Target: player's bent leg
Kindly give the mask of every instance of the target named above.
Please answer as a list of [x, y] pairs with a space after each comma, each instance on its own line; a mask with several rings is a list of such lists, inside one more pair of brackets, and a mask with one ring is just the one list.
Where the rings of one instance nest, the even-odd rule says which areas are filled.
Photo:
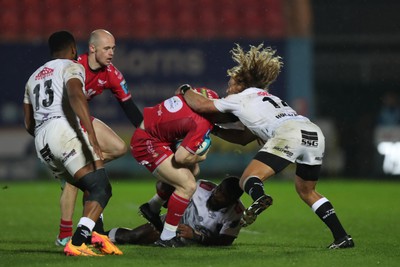
[[[253, 203], [244, 211], [240, 223], [242, 227], [250, 226], [256, 219], [259, 214], [272, 205], [273, 201], [272, 197], [264, 193], [263, 181], [275, 174], [275, 170], [260, 160], [264, 160], [264, 158], [257, 159], [257, 155], [256, 158], [252, 160], [248, 166], [245, 170], [241, 178], [240, 182], [241, 186], [246, 193], [253, 199]], [[264, 152], [260, 152], [264, 155], [270, 155]], [[284, 163], [286, 164], [286, 160]]]
[[[104, 209], [112, 195], [112, 188], [108, 178], [107, 171], [103, 168], [94, 171], [86, 174], [86, 175], [79, 179], [75, 185], [79, 188], [84, 191], [90, 192], [86, 198], [86, 202], [95, 201], [100, 204], [100, 206]], [[94, 220], [98, 220], [99, 213], [96, 219]]]
[[167, 183], [175, 188], [174, 193], [179, 195], [180, 197], [187, 198], [191, 198], [194, 193], [196, 189], [196, 181], [190, 169], [185, 167], [175, 168], [172, 162], [173, 155], [171, 155], [161, 163], [153, 173], [154, 176], [161, 181]]
[[156, 245], [164, 247], [180, 247], [182, 242], [177, 241], [176, 233], [179, 222], [182, 217], [184, 212], [188, 205], [190, 200], [194, 193], [196, 188], [196, 181], [190, 169], [183, 167], [174, 167], [172, 160], [173, 155], [172, 155], [163, 161], [153, 173], [160, 180], [169, 184], [175, 188], [174, 192], [169, 199], [168, 203], [167, 212], [163, 229], [159, 240], [155, 242]]
[[97, 118], [93, 120], [93, 126], [95, 130], [97, 139], [99, 143], [101, 149], [106, 162], [108, 162], [124, 155], [127, 153], [128, 148], [125, 142], [108, 126]]

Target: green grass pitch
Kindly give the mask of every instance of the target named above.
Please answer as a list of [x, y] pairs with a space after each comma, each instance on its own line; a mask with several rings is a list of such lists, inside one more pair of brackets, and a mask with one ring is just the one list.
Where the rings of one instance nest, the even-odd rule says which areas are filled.
[[[352, 266], [400, 266], [400, 182], [387, 181], [321, 179], [316, 189], [331, 200], [342, 223], [355, 240], [356, 248], [330, 251], [326, 247], [332, 240], [329, 230], [298, 197], [291, 181], [269, 181], [265, 183], [266, 191], [274, 197], [274, 204], [258, 218], [254, 224], [242, 230], [234, 245], [226, 248], [200, 247], [169, 249], [147, 246], [125, 245], [119, 247], [125, 254], [121, 256], [108, 256], [96, 258], [72, 257], [64, 256], [61, 248], [54, 245], [59, 223], [59, 184], [55, 181], [19, 182], [0, 181], [0, 266], [108, 266], [164, 266], [252, 266], [305, 266], [309, 267]], [[104, 212], [106, 229], [118, 226], [134, 227], [146, 221], [137, 214], [138, 206], [154, 195], [154, 177], [138, 180], [113, 180], [113, 196]], [[75, 214], [75, 224], [80, 216], [82, 209], [79, 201]], [[247, 206], [250, 202], [249, 197], [245, 195], [241, 198]]]

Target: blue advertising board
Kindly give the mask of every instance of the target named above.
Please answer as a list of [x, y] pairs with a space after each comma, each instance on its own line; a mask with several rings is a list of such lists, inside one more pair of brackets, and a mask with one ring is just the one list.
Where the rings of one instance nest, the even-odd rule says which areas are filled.
[[[141, 108], [145, 106], [151, 106], [174, 94], [175, 89], [181, 84], [188, 83], [194, 86], [205, 86], [218, 92], [220, 96], [224, 96], [228, 80], [226, 71], [234, 65], [229, 51], [234, 47], [236, 42], [246, 49], [251, 45], [257, 45], [261, 43], [276, 49], [278, 54], [285, 58], [284, 41], [254, 40], [250, 41], [208, 40], [172, 41], [136, 41], [132, 40], [118, 42], [113, 64], [123, 73], [136, 104]], [[0, 120], [0, 126], [23, 126], [22, 113], [22, 102], [25, 83], [33, 71], [51, 58], [46, 43], [30, 44], [10, 44], [2, 43], [0, 47], [7, 52], [0, 68], [1, 77]], [[124, 124], [129, 122], [111, 93], [107, 92], [95, 98], [89, 103], [94, 116], [98, 117], [109, 124]], [[278, 79], [272, 86], [272, 92], [281, 97], [285, 98], [284, 81], [285, 72], [284, 68]], [[77, 48], [81, 54], [86, 51], [86, 43], [80, 43]]]

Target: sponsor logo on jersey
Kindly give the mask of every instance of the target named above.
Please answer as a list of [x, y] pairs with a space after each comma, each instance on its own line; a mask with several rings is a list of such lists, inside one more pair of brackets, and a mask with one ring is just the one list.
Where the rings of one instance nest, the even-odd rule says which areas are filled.
[[181, 99], [177, 96], [174, 96], [164, 101], [164, 106], [169, 112], [173, 113], [177, 112], [182, 109], [183, 105], [183, 103]]
[[39, 151], [43, 159], [47, 162], [49, 162], [53, 160], [54, 158], [54, 156], [50, 149], [48, 144], [46, 144], [43, 149], [42, 149]]
[[72, 156], [74, 156], [76, 153], [75, 149], [73, 149], [68, 153], [63, 153], [62, 156], [63, 156], [62, 163], [65, 163], [68, 159], [69, 158]]
[[54, 71], [55, 70], [47, 67], [44, 67], [43, 70], [42, 70], [35, 76], [35, 80], [38, 80], [43, 79], [47, 77], [52, 75]]
[[270, 94], [268, 92], [264, 91], [262, 92], [258, 92], [257, 95], [260, 96], [269, 96]]
[[273, 149], [283, 153], [287, 155], [289, 157], [293, 156], [293, 152], [292, 152], [288, 150], [289, 148], [289, 146], [285, 145], [287, 146], [283, 147], [274, 146]]
[[285, 117], [289, 117], [287, 116], [292, 117], [297, 116], [297, 113], [280, 113], [274, 117], [278, 119]]
[[317, 132], [311, 132], [303, 130], [301, 130], [302, 137], [302, 141], [301, 143], [303, 146], [316, 147], [318, 146], [318, 136]]
[[129, 93], [127, 84], [125, 80], [123, 80], [120, 84], [121, 87], [126, 94], [128, 94]]

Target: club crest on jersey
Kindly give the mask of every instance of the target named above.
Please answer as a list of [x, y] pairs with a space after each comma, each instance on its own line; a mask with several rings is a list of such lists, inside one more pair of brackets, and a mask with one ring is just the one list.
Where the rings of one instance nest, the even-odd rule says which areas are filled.
[[43, 79], [47, 77], [52, 75], [54, 71], [55, 70], [47, 67], [44, 67], [43, 70], [42, 70], [35, 76], [35, 80], [38, 80]]
[[101, 86], [106, 86], [104, 85], [108, 82], [107, 81], [99, 79], [98, 80], [98, 85]]
[[173, 113], [177, 112], [182, 109], [183, 105], [183, 103], [181, 99], [177, 96], [174, 96], [164, 101], [164, 106], [169, 112]]
[[87, 91], [86, 89], [86, 95], [87, 99], [91, 99], [92, 96], [96, 94], [96, 91], [92, 89], [88, 89]]

